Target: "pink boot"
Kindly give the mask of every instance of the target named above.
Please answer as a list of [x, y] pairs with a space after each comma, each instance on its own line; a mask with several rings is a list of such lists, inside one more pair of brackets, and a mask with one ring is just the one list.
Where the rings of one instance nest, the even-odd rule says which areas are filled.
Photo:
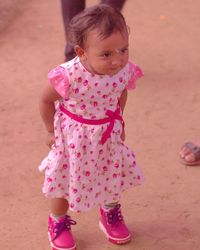
[[57, 220], [49, 216], [48, 225], [48, 234], [50, 243], [53, 249], [54, 250], [74, 250], [76, 247], [76, 245], [71, 232], [71, 225], [75, 225], [76, 223], [75, 221], [70, 218], [71, 217], [67, 215]]
[[100, 209], [101, 217], [99, 225], [101, 230], [103, 231], [109, 240], [110, 241], [115, 244], [123, 244], [128, 242], [131, 240], [131, 236], [129, 231], [127, 227], [124, 222], [123, 217], [122, 218], [120, 207], [122, 206], [119, 204], [117, 204], [114, 208], [108, 211], [106, 211], [102, 208]]

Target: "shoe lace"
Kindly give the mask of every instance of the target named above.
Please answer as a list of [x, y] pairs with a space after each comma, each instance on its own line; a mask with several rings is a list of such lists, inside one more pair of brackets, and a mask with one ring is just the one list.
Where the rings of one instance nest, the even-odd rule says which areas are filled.
[[52, 241], [56, 239], [63, 231], [67, 230], [67, 231], [71, 229], [71, 225], [75, 225], [76, 223], [76, 221], [72, 220], [70, 216], [66, 215], [65, 217], [58, 222], [54, 222], [54, 225], [53, 230], [52, 230], [55, 235], [52, 240]]
[[123, 217], [121, 213], [121, 208], [120, 210], [121, 205], [119, 204], [118, 203], [115, 207], [108, 212], [106, 214], [108, 224], [114, 224], [118, 222], [122, 222], [123, 221]]

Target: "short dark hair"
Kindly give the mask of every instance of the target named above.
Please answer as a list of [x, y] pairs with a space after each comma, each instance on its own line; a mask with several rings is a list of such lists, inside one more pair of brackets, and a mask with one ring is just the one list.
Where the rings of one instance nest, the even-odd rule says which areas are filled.
[[103, 40], [104, 39], [108, 37], [114, 32], [119, 31], [120, 33], [124, 33], [124, 30], [128, 32], [126, 23], [124, 18], [120, 11], [108, 5], [104, 4], [99, 4], [94, 6], [87, 8], [78, 14], [71, 20], [68, 31], [66, 32], [68, 33], [67, 38], [69, 43], [73, 46], [78, 45], [83, 48], [87, 39], [88, 32], [97, 29], [99, 30], [99, 38], [100, 36]]

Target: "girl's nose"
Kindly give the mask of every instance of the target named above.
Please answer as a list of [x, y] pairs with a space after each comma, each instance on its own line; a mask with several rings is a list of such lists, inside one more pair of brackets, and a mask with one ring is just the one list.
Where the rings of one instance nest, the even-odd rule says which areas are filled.
[[121, 60], [118, 58], [114, 58], [111, 63], [113, 66], [117, 66], [121, 65]]
[[123, 56], [119, 53], [115, 53], [113, 56], [111, 64], [114, 66], [121, 66], [123, 62]]

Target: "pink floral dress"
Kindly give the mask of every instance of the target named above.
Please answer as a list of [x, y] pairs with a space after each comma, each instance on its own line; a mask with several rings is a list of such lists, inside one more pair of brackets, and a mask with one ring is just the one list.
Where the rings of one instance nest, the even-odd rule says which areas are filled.
[[43, 193], [50, 198], [67, 198], [71, 211], [86, 211], [98, 205], [119, 201], [122, 192], [128, 188], [143, 183], [143, 177], [139, 168], [136, 163], [135, 156], [132, 150], [125, 146], [120, 137], [122, 130], [122, 124], [120, 120], [115, 120], [110, 136], [104, 144], [100, 143], [100, 139], [108, 126], [108, 123], [97, 125], [85, 124], [74, 120], [60, 110], [61, 104], [70, 112], [86, 119], [98, 120], [106, 117], [105, 113], [108, 110], [115, 111], [118, 106], [120, 96], [124, 89], [135, 89], [135, 80], [143, 75], [142, 70], [136, 65], [130, 62], [114, 76], [92, 74], [85, 69], [77, 57], [72, 60], [61, 65], [49, 72], [48, 77], [55, 90], [62, 96], [62, 100], [56, 103], [56, 112], [54, 118], [55, 143], [48, 155], [42, 162], [39, 167], [40, 171], [45, 170], [45, 179], [43, 187]]

